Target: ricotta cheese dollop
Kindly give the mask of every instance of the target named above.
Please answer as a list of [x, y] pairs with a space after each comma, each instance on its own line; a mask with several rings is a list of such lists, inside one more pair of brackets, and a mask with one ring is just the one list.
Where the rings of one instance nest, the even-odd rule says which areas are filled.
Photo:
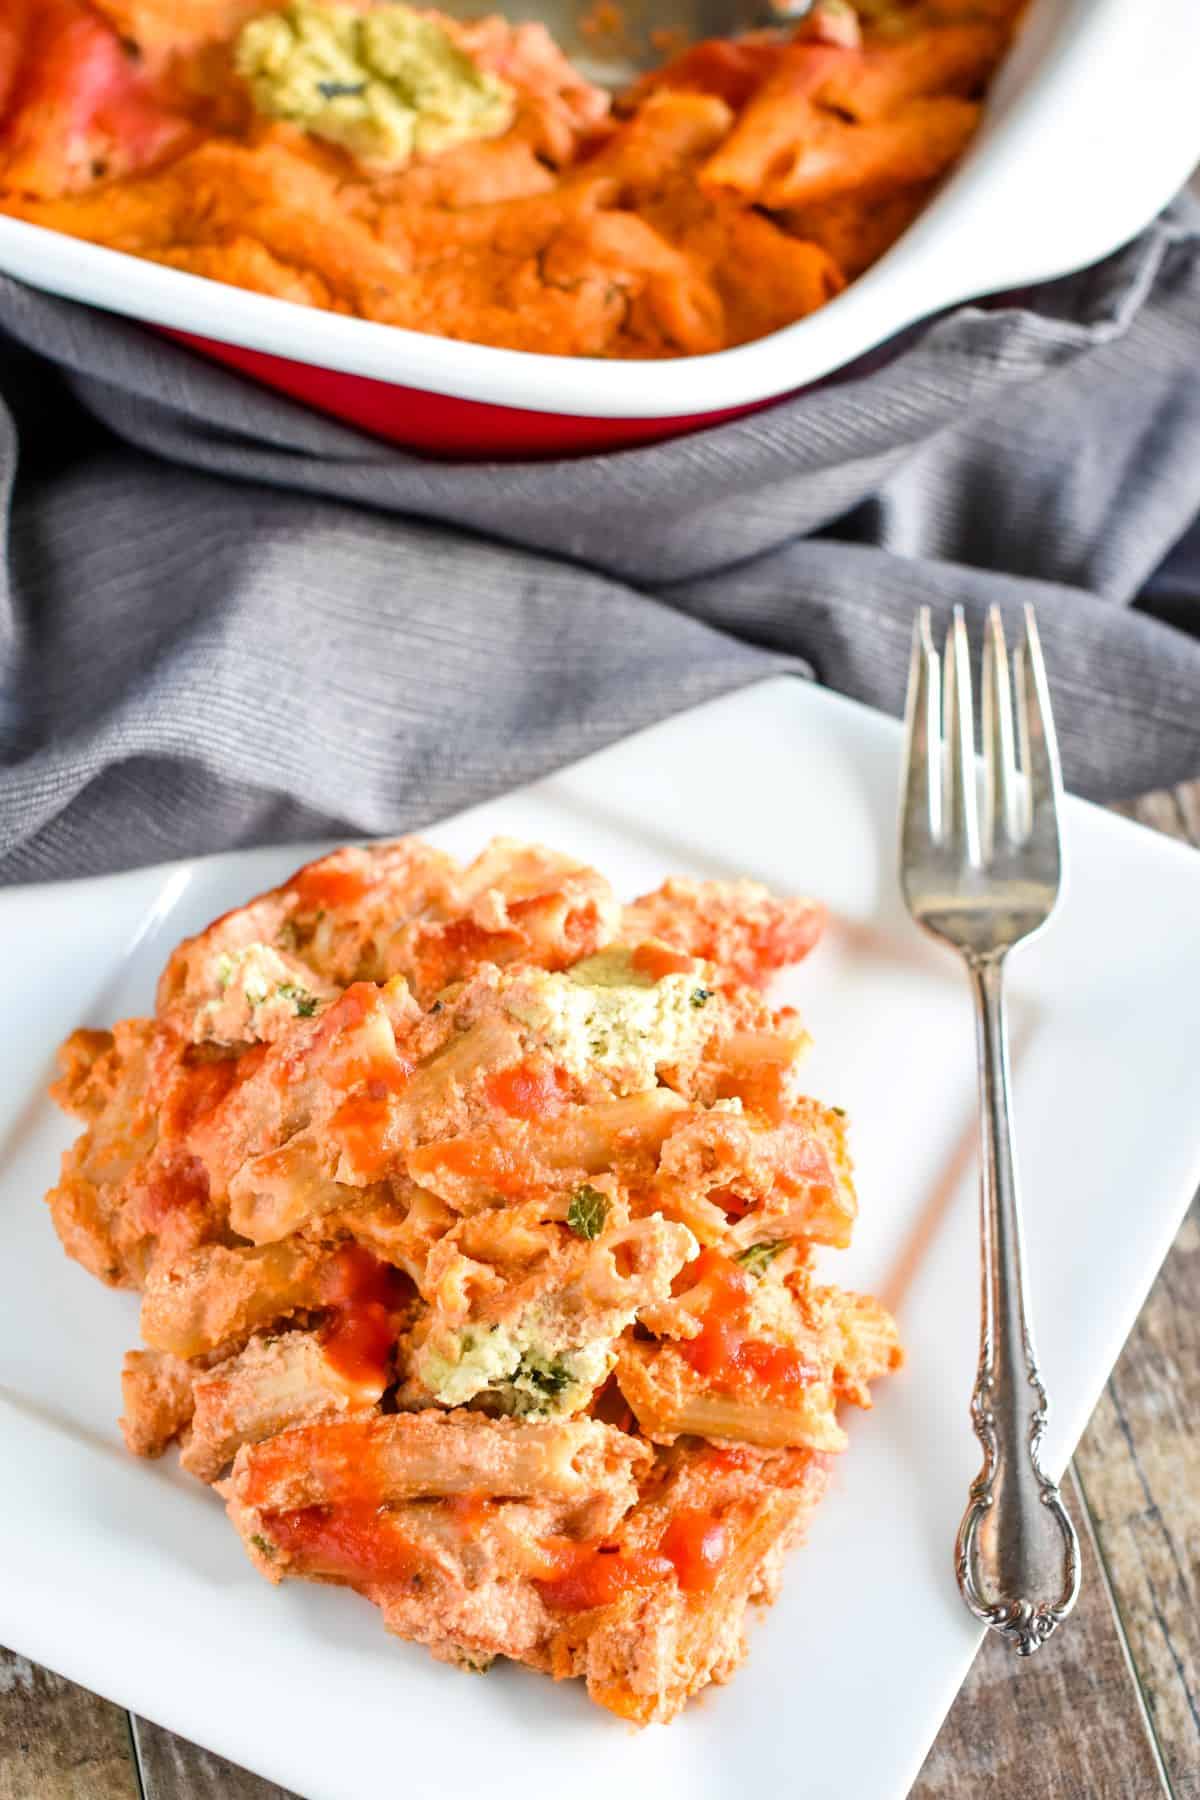
[[615, 1355], [610, 1339], [601, 1338], [567, 1350], [554, 1349], [543, 1337], [535, 1307], [513, 1324], [467, 1327], [451, 1345], [425, 1347], [418, 1357], [417, 1370], [423, 1384], [443, 1406], [459, 1407], [486, 1390], [498, 1398], [506, 1411], [521, 1416], [569, 1415], [586, 1405], [611, 1370]]
[[514, 92], [507, 82], [475, 63], [436, 20], [401, 3], [377, 5], [367, 12], [331, 0], [294, 0], [284, 10], [249, 20], [238, 36], [234, 62], [260, 114], [293, 124], [344, 149], [361, 162], [380, 168], [400, 167], [416, 155], [435, 155], [469, 139], [491, 137], [506, 130], [514, 115]]
[[599, 1071], [619, 1095], [629, 1095], [655, 1088], [658, 1068], [683, 1062], [711, 1027], [704, 1011], [712, 996], [696, 973], [671, 973], [654, 982], [637, 978], [624, 951], [609, 951], [583, 961], [562, 975], [533, 970], [524, 972], [507, 993], [504, 1004], [511, 1017], [531, 1031], [559, 1065], [582, 1082]]

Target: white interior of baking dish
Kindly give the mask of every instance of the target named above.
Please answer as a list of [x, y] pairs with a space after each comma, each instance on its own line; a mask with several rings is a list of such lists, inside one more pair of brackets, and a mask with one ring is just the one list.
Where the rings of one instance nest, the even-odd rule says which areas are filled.
[[239, 290], [0, 216], [0, 270], [44, 289], [140, 319], [329, 369], [483, 402], [576, 416], [658, 418], [705, 413], [768, 399], [805, 385], [852, 361], [908, 325], [954, 303], [1055, 276], [1098, 260], [1132, 237], [1185, 181], [1200, 157], [1200, 0], [1034, 0], [1019, 41], [994, 85], [983, 128], [967, 157], [916, 223], [881, 261], [821, 311], [760, 341], [710, 355], [653, 363], [545, 356], [465, 343], [337, 315]]

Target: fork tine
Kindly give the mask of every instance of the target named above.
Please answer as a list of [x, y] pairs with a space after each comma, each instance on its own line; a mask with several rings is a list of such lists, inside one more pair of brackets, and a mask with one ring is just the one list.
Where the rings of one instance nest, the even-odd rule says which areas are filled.
[[1016, 698], [1022, 767], [1026, 778], [1030, 839], [1058, 845], [1058, 810], [1062, 789], [1060, 761], [1051, 710], [1046, 673], [1033, 608], [1025, 606], [1025, 637], [1017, 649], [1015, 658]]
[[941, 710], [940, 664], [932, 640], [929, 607], [919, 607], [914, 624], [906, 707], [905, 750], [902, 783], [901, 848], [905, 861], [937, 840], [941, 827], [940, 718]]
[[1014, 845], [1024, 833], [1020, 828], [1016, 787], [1016, 767], [1008, 661], [1002, 620], [998, 607], [990, 607], [983, 651], [982, 676], [982, 740], [985, 769], [985, 798], [981, 832], [983, 855], [990, 856], [997, 846]]
[[963, 609], [956, 605], [947, 638], [944, 660], [943, 722], [944, 761], [943, 835], [946, 842], [975, 866], [980, 862], [972, 692], [968, 640]]

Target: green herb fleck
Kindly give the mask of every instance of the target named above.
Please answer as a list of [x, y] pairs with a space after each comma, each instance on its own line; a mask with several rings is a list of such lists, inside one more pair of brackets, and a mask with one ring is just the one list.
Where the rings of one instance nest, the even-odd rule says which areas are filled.
[[276, 991], [278, 996], [292, 1002], [296, 1016], [303, 1018], [310, 1018], [317, 1012], [318, 1000], [304, 989], [293, 983], [284, 983], [279, 985]]
[[713, 991], [701, 986], [693, 990], [690, 996], [690, 1004], [695, 1008], [702, 1008], [712, 996]]
[[782, 1250], [787, 1247], [786, 1240], [763, 1241], [752, 1245], [738, 1255], [736, 1261], [751, 1274], [760, 1279], [769, 1265]]
[[254, 1547], [266, 1558], [271, 1559], [275, 1556], [275, 1547], [262, 1535], [255, 1533], [250, 1540]]
[[840, 1106], [835, 1106], [830, 1109], [838, 1118], [844, 1118], [847, 1116], [846, 1109]]
[[297, 947], [298, 940], [296, 926], [292, 920], [287, 920], [281, 926], [276, 935], [276, 944], [285, 950], [294, 951]]
[[354, 96], [363, 93], [366, 87], [366, 81], [354, 82], [342, 82], [334, 80], [324, 80], [317, 83], [318, 91], [322, 98], [327, 100], [345, 96]]
[[590, 1185], [583, 1185], [574, 1191], [568, 1209], [566, 1220], [568, 1227], [579, 1237], [589, 1240], [597, 1238], [603, 1229], [608, 1213], [608, 1202], [604, 1195]]
[[526, 1355], [521, 1361], [513, 1378], [514, 1382], [524, 1380], [548, 1398], [558, 1398], [571, 1383], [572, 1377], [561, 1361], [539, 1361]]

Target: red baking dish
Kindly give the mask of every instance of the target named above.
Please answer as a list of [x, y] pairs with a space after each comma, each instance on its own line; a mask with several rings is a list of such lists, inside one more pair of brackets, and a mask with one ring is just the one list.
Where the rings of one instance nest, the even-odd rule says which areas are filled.
[[167, 330], [165, 334], [263, 383], [380, 438], [446, 458], [471, 458], [486, 454], [511, 459], [575, 455], [634, 446], [684, 434], [773, 404], [769, 400], [709, 413], [663, 418], [598, 418], [499, 406], [328, 369], [184, 332]]
[[368, 432], [433, 456], [484, 459], [555, 456], [610, 451], [695, 431], [775, 402], [860, 359], [908, 326], [958, 302], [1027, 286], [1094, 262], [1129, 240], [1182, 186], [1200, 158], [1196, 76], [1200, 63], [1200, 5], [1187, 0], [1033, 0], [1017, 43], [993, 83], [983, 125], [968, 154], [913, 226], [881, 260], [820, 311], [761, 340], [709, 355], [650, 362], [545, 356], [429, 336], [237, 289], [0, 215], [0, 270], [45, 290], [141, 320], [254, 379]]

